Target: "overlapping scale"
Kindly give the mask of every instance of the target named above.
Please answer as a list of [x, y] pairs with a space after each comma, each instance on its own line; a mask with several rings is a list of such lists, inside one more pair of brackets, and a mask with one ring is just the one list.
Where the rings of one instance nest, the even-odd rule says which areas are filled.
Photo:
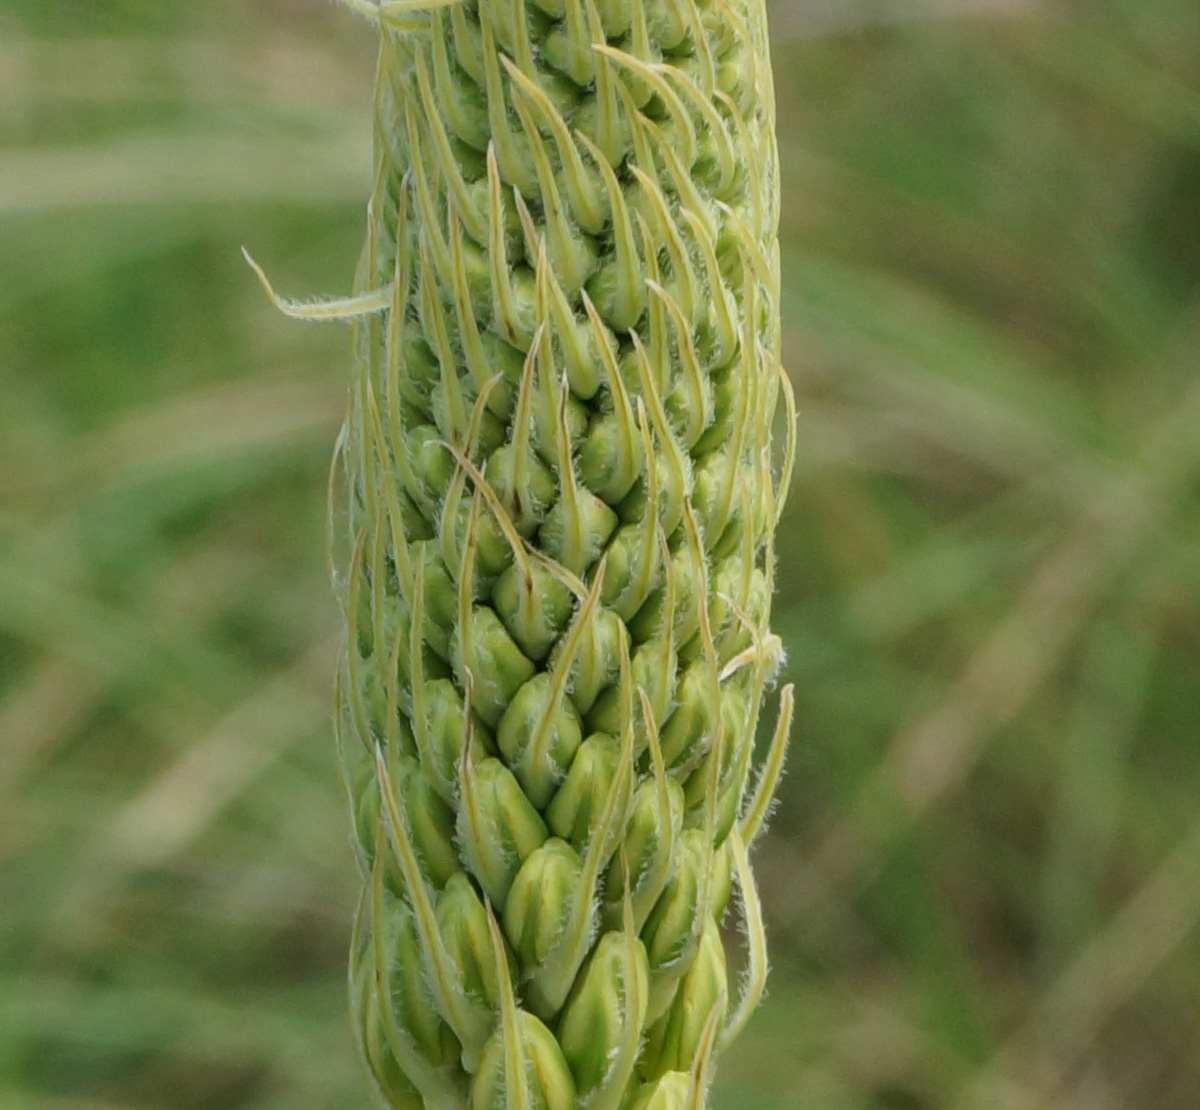
[[[754, 1010], [766, 970], [759, 909], [747, 858], [778, 778], [793, 699], [786, 689], [768, 757], [759, 772], [751, 766], [761, 709], [782, 657], [769, 625], [775, 526], [790, 469], [793, 411], [779, 360], [777, 162], [763, 0], [353, 0], [378, 23], [381, 45], [375, 103], [377, 174], [357, 292], [343, 307], [355, 320], [357, 368], [331, 496], [335, 576], [348, 627], [338, 686], [338, 734], [365, 881], [350, 975], [357, 1031], [378, 1091], [391, 1108], [443, 1110], [702, 1110], [713, 1059]], [[730, 983], [723, 921], [733, 888], [750, 954], [744, 983]]]

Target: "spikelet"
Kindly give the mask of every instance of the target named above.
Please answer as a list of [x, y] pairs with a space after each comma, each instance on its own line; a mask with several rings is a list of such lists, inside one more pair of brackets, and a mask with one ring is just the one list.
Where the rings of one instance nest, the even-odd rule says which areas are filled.
[[[381, 42], [375, 104], [377, 175], [356, 294], [342, 301], [279, 305], [297, 317], [353, 319], [358, 369], [330, 486], [333, 571], [347, 626], [335, 719], [365, 880], [349, 974], [358, 1041], [383, 1103], [398, 1110], [703, 1110], [714, 1058], [747, 1023], [767, 975], [762, 920], [746, 850], [761, 828], [781, 769], [793, 702], [787, 687], [767, 760], [756, 772], [751, 759], [762, 704], [783, 654], [769, 628], [775, 528], [790, 470], [794, 406], [779, 360], [777, 159], [763, 0], [346, 0], [377, 24]], [[721, 924], [733, 894], [748, 949], [747, 974], [731, 985]], [[782, 447], [770, 439], [781, 394], [789, 416]]]

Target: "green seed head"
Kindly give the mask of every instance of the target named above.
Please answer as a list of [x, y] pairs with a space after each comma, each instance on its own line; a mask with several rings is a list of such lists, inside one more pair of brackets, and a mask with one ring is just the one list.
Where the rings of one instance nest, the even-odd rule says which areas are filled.
[[651, 1029], [643, 1057], [642, 1068], [652, 1077], [662, 1072], [687, 1068], [694, 1058], [703, 1038], [706, 1024], [714, 1012], [723, 1014], [728, 988], [724, 951], [719, 930], [710, 916], [704, 923], [700, 944], [693, 961], [674, 996], [670, 1008]]
[[[544, 1024], [531, 1014], [519, 1010], [512, 1026], [498, 1028], [486, 1046], [471, 1091], [470, 1110], [508, 1110], [515, 1106], [524, 1106], [531, 1110], [576, 1110], [576, 1093], [570, 1069], [554, 1036]], [[514, 1065], [509, 1059], [513, 1041], [518, 1045]]]
[[605, 800], [611, 789], [620, 764], [620, 746], [616, 739], [603, 733], [597, 733], [585, 740], [579, 747], [570, 763], [569, 771], [547, 807], [546, 818], [555, 835], [582, 848], [593, 832]]
[[559, 1029], [560, 1042], [582, 1098], [599, 1097], [613, 1106], [613, 1097], [624, 1092], [633, 1073], [641, 1047], [639, 1038], [646, 1019], [648, 996], [648, 966], [644, 947], [637, 937], [624, 931], [605, 932], [580, 976], [576, 987], [567, 1003]]
[[550, 673], [544, 672], [529, 679], [516, 693], [501, 719], [497, 732], [497, 739], [502, 755], [513, 770], [529, 798], [540, 809], [544, 809], [551, 801], [574, 759], [582, 739], [581, 725], [574, 707], [559, 689]]
[[544, 819], [524, 793], [512, 772], [500, 759], [488, 758], [474, 768], [468, 759], [463, 762], [456, 830], [458, 847], [463, 865], [494, 905], [503, 907], [513, 880], [527, 858], [545, 843], [549, 834]]
[[[779, 361], [778, 174], [764, 0], [345, 0], [377, 24], [381, 42], [376, 98], [376, 179], [356, 294], [342, 302], [283, 307], [295, 316], [354, 319], [357, 363], [334, 487], [335, 579], [347, 624], [336, 715], [366, 888], [356, 932], [352, 993], [357, 1036], [380, 1097], [396, 1110], [704, 1110], [712, 1062], [754, 1011], [766, 972], [761, 918], [746, 850], [761, 826], [781, 767], [792, 700], [788, 690], [764, 769], [751, 766], [761, 708], [782, 658], [769, 626], [775, 525], [790, 469], [793, 404]], [[740, 992], [730, 988], [721, 921], [731, 903], [742, 915], [750, 968]], [[788, 414], [782, 451], [771, 439], [781, 396]]]
[[569, 920], [581, 881], [582, 862], [578, 854], [567, 842], [552, 838], [530, 856], [517, 875], [504, 906], [503, 922], [505, 933], [520, 957], [524, 967], [532, 968], [542, 964], [554, 948]]
[[614, 858], [609, 869], [605, 885], [606, 908], [610, 920], [618, 921], [620, 902], [627, 871], [632, 892], [634, 918], [639, 929], [658, 901], [676, 865], [676, 842], [681, 829], [684, 803], [682, 790], [678, 783], [659, 771], [655, 778], [644, 780], [637, 789], [626, 825], [621, 856]]

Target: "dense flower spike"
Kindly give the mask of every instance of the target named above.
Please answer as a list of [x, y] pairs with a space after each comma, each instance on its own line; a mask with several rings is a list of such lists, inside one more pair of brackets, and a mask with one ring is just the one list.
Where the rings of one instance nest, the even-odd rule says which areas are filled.
[[[377, 24], [381, 40], [376, 99], [377, 181], [355, 296], [283, 309], [300, 318], [354, 320], [358, 370], [335, 464], [331, 504], [334, 574], [348, 629], [338, 684], [338, 737], [366, 881], [350, 974], [357, 1034], [380, 1097], [395, 1110], [703, 1110], [714, 1057], [749, 1020], [766, 978], [765, 940], [747, 849], [763, 825], [783, 760], [793, 698], [788, 688], [762, 769], [751, 766], [760, 711], [783, 654], [768, 626], [775, 555], [772, 538], [790, 470], [794, 409], [779, 359], [777, 162], [763, 0], [346, 0]], [[723, 922], [732, 901], [747, 945], [743, 982], [731, 984]], [[780, 394], [788, 415], [782, 445], [771, 443]]]

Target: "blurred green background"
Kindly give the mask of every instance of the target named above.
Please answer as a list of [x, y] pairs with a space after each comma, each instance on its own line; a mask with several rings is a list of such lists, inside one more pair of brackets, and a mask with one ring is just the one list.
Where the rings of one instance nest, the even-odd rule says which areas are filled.
[[[777, 616], [800, 706], [782, 804], [757, 858], [775, 964], [769, 1000], [721, 1070], [713, 1110], [1195, 1110], [1200, 1095], [1200, 16], [1195, 0], [776, 0], [773, 10], [785, 194], [783, 237], [787, 362], [801, 402], [800, 461], [779, 548]], [[328, 727], [335, 617], [323, 566], [324, 481], [351, 359], [346, 332], [287, 323], [270, 309], [238, 253], [245, 242], [288, 293], [346, 291], [360, 244], [370, 177], [371, 28], [325, 0], [0, 0], [0, 1107], [18, 1110], [345, 1110], [369, 1105], [344, 1016], [344, 963], [356, 882]]]

